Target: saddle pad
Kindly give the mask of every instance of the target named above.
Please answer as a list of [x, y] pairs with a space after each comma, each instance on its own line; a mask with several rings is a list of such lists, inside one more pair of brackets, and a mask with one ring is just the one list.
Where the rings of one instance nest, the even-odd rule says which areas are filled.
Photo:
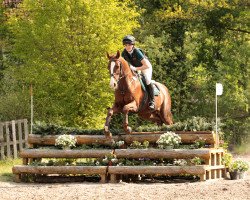
[[[138, 75], [139, 80], [141, 84], [142, 88], [144, 92], [148, 93], [148, 91], [146, 89], [146, 83], [145, 79], [143, 75]], [[154, 82], [156, 81], [152, 81], [154, 88], [154, 96], [158, 96], [160, 94], [160, 90], [159, 89]]]

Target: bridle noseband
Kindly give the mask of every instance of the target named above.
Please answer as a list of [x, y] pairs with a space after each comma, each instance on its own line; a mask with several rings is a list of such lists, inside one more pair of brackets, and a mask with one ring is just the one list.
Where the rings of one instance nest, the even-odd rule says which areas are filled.
[[[130, 86], [134, 80], [137, 80], [134, 77], [130, 80], [126, 80], [129, 73], [126, 73], [126, 75], [124, 69], [123, 71], [123, 66], [121, 61], [117, 59], [111, 59], [110, 62], [115, 62], [115, 66], [113, 67], [118, 66], [120, 71], [119, 72], [119, 77], [117, 80], [115, 77], [114, 69], [111, 73], [110, 71], [110, 76], [116, 81], [118, 88], [118, 89], [122, 95], [124, 95], [126, 90], [128, 90], [125, 88], [130, 87]], [[121, 84], [120, 80], [123, 80], [121, 79], [125, 79], [126, 82], [128, 82], [128, 86], [126, 87], [126, 86]], [[135, 91], [135, 88], [134, 89]]]
[[[126, 77], [126, 76], [123, 72], [122, 68], [122, 64], [119, 60], [113, 59], [110, 61], [113, 62], [111, 61], [115, 62], [115, 65], [118, 61], [119, 65], [118, 64], [119, 68], [119, 78], [117, 81], [115, 78], [114, 73], [111, 73], [110, 76], [114, 78], [116, 80], [117, 84], [118, 84], [121, 79]], [[115, 66], [117, 66], [116, 64]]]

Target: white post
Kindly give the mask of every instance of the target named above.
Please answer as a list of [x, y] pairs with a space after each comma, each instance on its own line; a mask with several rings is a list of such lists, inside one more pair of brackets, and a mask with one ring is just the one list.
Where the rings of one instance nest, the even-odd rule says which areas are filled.
[[216, 96], [215, 100], [216, 104], [215, 102], [216, 106], [216, 144], [218, 145], [219, 140], [218, 137], [218, 121], [217, 116], [218, 118], [218, 113], [217, 100], [217, 92], [216, 95], [214, 96]]
[[223, 87], [221, 83], [216, 83], [216, 94], [215, 101], [216, 107], [215, 105], [216, 109], [216, 141], [217, 145], [219, 145], [219, 141], [218, 128], [218, 108], [217, 97], [218, 95], [222, 95], [223, 91]]
[[31, 84], [30, 86], [30, 90], [31, 100], [30, 104], [31, 102], [31, 127], [30, 134], [34, 133], [33, 132], [33, 89]]

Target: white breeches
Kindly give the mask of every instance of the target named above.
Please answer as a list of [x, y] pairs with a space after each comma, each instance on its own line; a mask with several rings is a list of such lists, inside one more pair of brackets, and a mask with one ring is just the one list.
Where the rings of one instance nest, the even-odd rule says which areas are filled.
[[151, 63], [147, 60], [147, 64], [149, 67], [150, 68], [141, 71], [143, 74], [146, 80], [146, 84], [149, 85], [151, 83], [152, 75], [152, 67]]

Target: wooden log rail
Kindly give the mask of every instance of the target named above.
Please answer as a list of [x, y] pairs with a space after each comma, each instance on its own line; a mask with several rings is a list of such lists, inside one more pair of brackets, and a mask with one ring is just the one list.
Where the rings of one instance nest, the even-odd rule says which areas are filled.
[[[219, 179], [225, 176], [225, 167], [222, 163], [222, 157], [224, 153], [224, 149], [175, 149], [171, 150], [149, 149], [118, 149], [114, 151], [118, 159], [119, 158], [163, 158], [184, 159], [188, 159], [192, 158], [197, 157], [204, 159], [206, 165], [192, 166], [113, 166], [108, 168], [108, 172], [111, 176], [111, 182], [115, 182], [119, 179], [121, 174], [159, 174], [172, 175], [185, 174], [189, 174], [198, 175], [201, 181], [215, 179]], [[160, 172], [156, 171], [160, 169]]]
[[[199, 157], [205, 160], [208, 165], [210, 160], [211, 154], [211, 149], [175, 149], [171, 150], [159, 149], [117, 149], [113, 151], [116, 156], [118, 158], [122, 158], [137, 159], [142, 158], [157, 159], [161, 158], [178, 159], [186, 159], [190, 158]], [[20, 152], [20, 157], [23, 158], [23, 164], [26, 165], [30, 163], [35, 159], [44, 158], [103, 158], [109, 153], [113, 150], [102, 149], [102, 150], [95, 149], [91, 150], [71, 150], [41, 149], [27, 149]]]
[[[131, 134], [122, 134], [115, 136], [111, 138], [116, 142], [120, 140], [126, 141], [124, 142], [130, 145], [133, 141], [137, 141], [142, 142], [146, 140], [150, 142], [151, 143], [155, 143], [164, 132], [160, 132], [151, 132], [147, 133], [143, 132], [135, 132]], [[199, 139], [200, 138], [204, 139], [206, 144], [214, 146], [215, 142], [215, 134], [211, 132], [182, 132], [178, 131], [180, 132], [176, 132], [181, 138], [182, 144], [191, 144], [195, 142], [195, 140]], [[111, 145], [111, 142], [103, 135], [76, 135], [78, 145], [84, 144], [89, 145], [96, 144], [107, 145]], [[59, 135], [48, 135], [44, 136], [32, 134], [30, 134], [28, 138], [28, 141], [31, 146], [34, 145], [55, 145], [55, 141], [58, 136]]]
[[207, 166], [203, 165], [199, 165], [201, 166], [109, 166], [108, 171], [110, 175], [110, 181], [114, 183], [121, 180], [121, 176], [119, 175], [135, 174], [133, 175], [145, 174], [149, 174], [153, 175], [157, 174], [166, 175], [170, 175], [190, 174], [199, 176], [202, 181], [206, 180], [206, 170]]
[[[159, 149], [115, 149], [114, 154], [119, 158], [129, 158], [133, 159], [140, 158], [148, 158], [152, 159], [165, 158], [170, 158], [170, 159], [174, 158], [178, 159], [185, 158], [190, 158], [199, 157], [205, 159], [209, 159], [211, 151], [210, 149], [175, 149], [171, 150]], [[20, 152], [20, 157], [23, 158], [98, 158], [105, 157], [109, 153], [113, 151], [111, 150], [104, 149], [98, 150], [99, 149], [87, 150], [64, 150], [48, 149], [50, 150], [42, 149], [27, 149]]]
[[[107, 173], [111, 175], [111, 181], [115, 182], [114, 181], [120, 177], [119, 174], [163, 174], [167, 175], [190, 174], [198, 175], [200, 178], [200, 180], [219, 179], [225, 176], [224, 171], [225, 168], [221, 161], [224, 151], [223, 149], [207, 149], [174, 149], [170, 150], [158, 149], [117, 149], [113, 151], [117, 158], [122, 158], [135, 159], [142, 158], [157, 159], [161, 158], [180, 159], [190, 159], [196, 157], [201, 158], [205, 160], [205, 165], [199, 166], [113, 166], [107, 168]], [[24, 173], [39, 174], [47, 174], [55, 173], [59, 174], [68, 173], [68, 174], [72, 172], [71, 169], [66, 168], [67, 170], [63, 172], [65, 166], [61, 166], [56, 168], [52, 168], [51, 166], [42, 167], [32, 166], [27, 166], [33, 159], [46, 158], [104, 158], [106, 154], [110, 153], [112, 150], [103, 149], [83, 150], [73, 150], [39, 149], [25, 149], [20, 154], [24, 161], [24, 166], [14, 166], [13, 171], [16, 175], [16, 180], [20, 179], [20, 174]], [[91, 168], [95, 168], [97, 166], [88, 166]], [[73, 170], [73, 168], [79, 166], [71, 166]], [[53, 169], [58, 169], [58, 171], [53, 171]], [[156, 171], [161, 169], [164, 171]], [[85, 173], [89, 173], [86, 170]], [[31, 169], [34, 168], [34, 171]]]
[[27, 174], [70, 174], [75, 175], [86, 174], [90, 175], [99, 174], [101, 177], [100, 183], [104, 183], [106, 182], [106, 178], [107, 168], [106, 166], [33, 166], [21, 165], [17, 165], [12, 168], [12, 171], [15, 176], [15, 180], [16, 182], [20, 182], [21, 180], [21, 176]]
[[97, 158], [106, 157], [104, 156], [112, 151], [112, 150], [105, 149], [97, 150], [99, 149], [85, 150], [68, 150], [50, 149], [27, 149], [20, 152], [20, 157], [23, 158]]
[[20, 157], [23, 158], [23, 164], [26, 165], [31, 163], [34, 159], [45, 158], [103, 158], [109, 153], [113, 151], [111, 150], [104, 149], [100, 150], [95, 149], [91, 150], [71, 150], [43, 149], [27, 149], [20, 152]]
[[190, 158], [199, 157], [205, 159], [209, 159], [210, 155], [210, 150], [208, 149], [174, 149], [170, 150], [160, 149], [116, 149], [114, 153], [116, 154], [117, 158], [128, 158], [135, 159], [142, 158], [157, 159], [161, 158], [178, 159], [182, 159], [186, 158], [186, 159]]
[[[214, 145], [216, 140], [216, 136], [213, 132], [209, 131], [173, 131], [181, 137], [181, 140], [182, 144], [191, 144], [195, 142], [195, 140], [199, 139], [200, 138], [204, 139], [206, 144], [213, 145]], [[157, 132], [133, 132], [130, 134], [121, 134], [120, 137], [123, 140], [127, 143], [132, 143], [133, 141], [137, 141], [142, 142], [146, 140], [150, 142], [150, 143], [154, 143], [159, 139], [160, 135], [166, 132], [167, 131], [159, 131]]]

